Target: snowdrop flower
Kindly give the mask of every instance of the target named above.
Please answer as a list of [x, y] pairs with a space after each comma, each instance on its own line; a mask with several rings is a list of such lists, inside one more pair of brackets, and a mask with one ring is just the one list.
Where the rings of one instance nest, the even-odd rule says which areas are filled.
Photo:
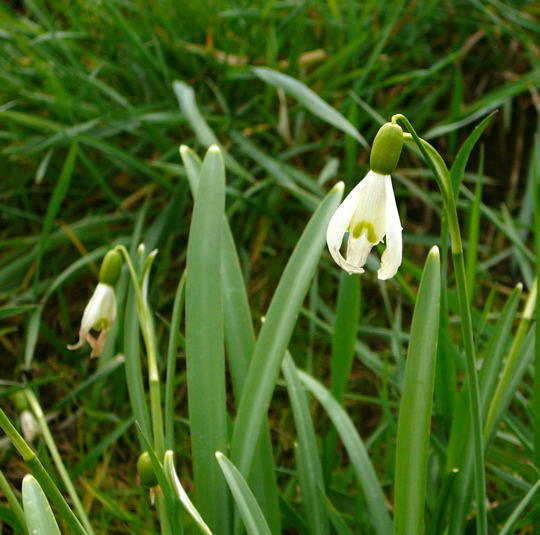
[[[116, 300], [114, 288], [113, 286], [118, 278], [122, 265], [122, 258], [119, 252], [112, 250], [106, 254], [101, 267], [99, 275], [99, 282], [83, 313], [79, 334], [79, 339], [76, 344], [67, 346], [69, 350], [80, 349], [86, 341], [92, 347], [91, 357], [96, 357], [100, 355], [106, 342], [107, 335], [115, 320], [116, 316]], [[91, 331], [97, 331], [99, 334], [96, 338]]]
[[39, 425], [30, 409], [28, 400], [23, 390], [19, 390], [12, 395], [12, 400], [19, 415], [20, 426], [25, 440], [26, 442], [31, 443], [36, 436], [40, 433], [40, 429]]
[[[379, 130], [374, 140], [370, 160], [370, 171], [350, 193], [337, 209], [331, 219], [327, 229], [327, 243], [330, 253], [337, 264], [350, 274], [364, 272], [364, 266], [372, 247], [380, 242], [386, 235], [386, 249], [383, 254], [377, 278], [384, 280], [393, 277], [401, 264], [402, 256], [402, 231], [390, 174], [395, 170], [403, 145], [403, 133], [401, 127], [394, 123], [386, 123]], [[341, 252], [344, 237], [348, 233], [344, 257]]]
[[40, 429], [39, 425], [31, 411], [26, 409], [21, 412], [20, 417], [20, 423], [24, 438], [26, 442], [31, 443], [36, 436], [40, 433]]

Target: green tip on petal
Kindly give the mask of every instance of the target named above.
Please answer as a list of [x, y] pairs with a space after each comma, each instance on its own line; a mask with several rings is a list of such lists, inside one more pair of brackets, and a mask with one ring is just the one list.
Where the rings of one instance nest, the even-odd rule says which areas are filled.
[[392, 123], [385, 123], [379, 130], [374, 140], [370, 157], [370, 169], [375, 172], [384, 175], [389, 175], [396, 169], [403, 145], [403, 133], [402, 129], [398, 124]]
[[99, 274], [99, 282], [107, 284], [111, 286], [115, 284], [120, 274], [123, 263], [123, 259], [120, 253], [114, 249], [109, 251], [108, 251], [103, 260]]

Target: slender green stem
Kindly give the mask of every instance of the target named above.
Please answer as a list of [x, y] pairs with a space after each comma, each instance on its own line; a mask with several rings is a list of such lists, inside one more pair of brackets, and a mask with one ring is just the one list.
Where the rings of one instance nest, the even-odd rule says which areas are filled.
[[[461, 329], [465, 354], [466, 383], [470, 396], [470, 403], [469, 407], [472, 427], [474, 454], [476, 504], [477, 508], [477, 535], [487, 535], [487, 518], [485, 504], [485, 493], [484, 446], [478, 377], [476, 371], [476, 357], [471, 315], [470, 311], [462, 243], [455, 197], [449, 172], [444, 161], [437, 151], [427, 142], [418, 136], [411, 124], [405, 116], [399, 114], [392, 117], [392, 121], [396, 123], [400, 121], [405, 125], [426, 162], [434, 173], [444, 201], [451, 241], [452, 256], [455, 274], [461, 323]], [[405, 134], [405, 141], [410, 142], [411, 138]]]
[[[540, 298], [537, 293], [535, 301], [536, 324], [535, 331], [535, 348], [534, 371], [534, 408], [533, 435], [534, 439], [533, 462], [538, 474], [540, 471]], [[534, 198], [534, 236], [536, 263], [535, 261], [537, 278], [540, 273], [540, 186], [537, 176], [534, 182], [533, 196]], [[537, 494], [534, 501], [533, 507], [536, 512], [533, 518], [533, 522], [535, 526], [535, 535], [540, 535], [540, 495]], [[535, 140], [536, 148], [540, 143], [540, 134], [536, 133]], [[535, 169], [538, 169], [538, 151], [535, 151]], [[534, 282], [538, 283], [538, 279]]]
[[137, 303], [139, 323], [146, 349], [148, 365], [148, 377], [150, 397], [150, 407], [154, 445], [157, 455], [161, 459], [165, 451], [165, 445], [159, 371], [157, 360], [157, 345], [152, 315], [146, 296], [147, 277], [151, 264], [156, 253], [152, 252], [147, 259], [143, 268], [142, 279], [142, 284], [138, 277], [134, 266], [128, 251], [122, 244], [115, 248], [122, 253], [128, 266], [137, 295]]
[[26, 389], [25, 394], [40, 427], [40, 430], [62, 480], [71, 499], [74, 507], [84, 527], [89, 534], [93, 535], [94, 533], [88, 517], [80, 500], [67, 470], [63, 462], [47, 423], [46, 419], [40, 404], [36, 396], [30, 389]]
[[[161, 400], [161, 389], [157, 353], [157, 344], [152, 314], [147, 299], [147, 292], [149, 272], [157, 251], [152, 251], [144, 262], [140, 279], [137, 274], [129, 253], [122, 244], [115, 248], [124, 255], [137, 295], [137, 310], [139, 323], [147, 354], [148, 374], [148, 379], [150, 398], [150, 409], [154, 450], [161, 463], [165, 452], [165, 438], [163, 414]], [[166, 513], [166, 509], [163, 497], [159, 496], [157, 502], [161, 529], [163, 535], [168, 535], [171, 531], [169, 520]], [[139, 249], [142, 255], [145, 249]]]
[[59, 512], [65, 518], [72, 531], [78, 535], [89, 535], [69, 506], [55, 484], [51, 477], [45, 469], [34, 452], [15, 428], [3, 410], [0, 409], [0, 426], [18, 451], [47, 495], [57, 508]]
[[186, 271], [184, 271], [177, 288], [174, 303], [170, 327], [169, 342], [167, 354], [167, 362], [165, 392], [165, 438], [167, 450], [173, 450], [175, 441], [174, 432], [174, 389], [176, 360], [180, 336], [179, 329], [185, 298], [185, 293]]

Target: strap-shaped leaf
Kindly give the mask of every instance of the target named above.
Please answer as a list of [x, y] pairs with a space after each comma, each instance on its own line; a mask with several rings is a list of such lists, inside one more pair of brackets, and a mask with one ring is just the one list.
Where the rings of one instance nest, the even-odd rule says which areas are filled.
[[60, 531], [50, 506], [41, 487], [37, 481], [32, 475], [29, 474], [24, 477], [22, 485], [22, 496], [25, 519], [29, 533], [33, 535], [60, 535]]
[[238, 507], [248, 535], [271, 535], [271, 532], [265, 520], [261, 510], [255, 499], [255, 498], [249, 487], [239, 471], [221, 452], [216, 452], [216, 457], [223, 472], [235, 501]]

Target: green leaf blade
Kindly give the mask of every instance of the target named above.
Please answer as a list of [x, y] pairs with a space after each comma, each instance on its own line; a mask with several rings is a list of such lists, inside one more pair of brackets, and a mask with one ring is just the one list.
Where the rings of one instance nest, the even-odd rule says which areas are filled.
[[187, 258], [186, 305], [186, 338], [188, 395], [192, 453], [196, 492], [196, 503], [207, 523], [216, 534], [228, 534], [230, 521], [229, 498], [226, 483], [214, 457], [214, 452], [227, 448], [227, 415], [226, 410], [223, 310], [221, 284], [219, 275], [221, 268], [221, 232], [225, 203], [225, 174], [223, 162], [219, 148], [213, 145], [208, 151], [202, 166], [189, 235]]
[[424, 516], [430, 432], [439, 323], [440, 285], [440, 262], [438, 249], [434, 247], [429, 254], [424, 269], [413, 316], [403, 389], [403, 395], [400, 405], [397, 440], [396, 457], [395, 505], [395, 533], [401, 535], [421, 535], [424, 531]]
[[325, 243], [325, 233], [329, 220], [340, 202], [343, 190], [343, 183], [338, 183], [321, 203], [305, 229], [286, 267], [276, 290], [257, 341], [240, 402], [233, 434], [231, 448], [233, 462], [245, 477], [251, 469], [255, 447], [287, 347], [301, 306], [316, 268], [320, 255]]
[[37, 481], [32, 475], [29, 474], [24, 477], [22, 487], [22, 494], [24, 513], [28, 531], [31, 535], [60, 535], [60, 531], [50, 506], [41, 487]]
[[239, 509], [248, 535], [271, 535], [271, 532], [265, 520], [261, 510], [255, 499], [255, 498], [249, 487], [239, 471], [222, 453], [218, 451], [216, 457]]
[[300, 378], [306, 387], [315, 397], [323, 407], [331, 420], [351, 460], [353, 471], [364, 494], [374, 530], [379, 535], [390, 535], [392, 531], [392, 521], [385, 505], [386, 499], [365, 446], [352, 421], [345, 410], [326, 388], [308, 374], [298, 370]]

